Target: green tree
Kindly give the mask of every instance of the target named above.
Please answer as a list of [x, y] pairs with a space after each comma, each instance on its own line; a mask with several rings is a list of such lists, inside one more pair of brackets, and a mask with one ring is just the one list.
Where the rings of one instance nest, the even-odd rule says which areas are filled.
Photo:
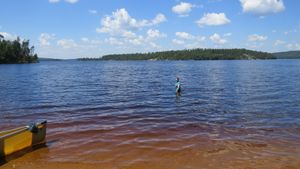
[[125, 54], [118, 54], [106, 55], [102, 57], [102, 60], [231, 60], [242, 59], [246, 60], [253, 59], [275, 59], [275, 58], [272, 54], [265, 52], [255, 51], [244, 49], [187, 49], [185, 50], [170, 51], [158, 52], [143, 53]]
[[9, 40], [5, 40], [4, 36], [0, 34], [0, 64], [11, 63], [34, 63], [38, 62], [38, 58], [37, 54], [34, 53], [34, 47], [29, 45], [29, 40], [25, 40], [21, 41], [21, 39], [19, 37], [15, 40], [11, 41]]

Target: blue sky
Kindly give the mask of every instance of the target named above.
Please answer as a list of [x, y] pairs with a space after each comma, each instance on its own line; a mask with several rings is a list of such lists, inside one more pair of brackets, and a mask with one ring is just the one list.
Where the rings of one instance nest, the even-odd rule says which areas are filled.
[[181, 1], [177, 0], [162, 0], [158, 1], [148, 0], [25, 0], [1, 0], [0, 5], [0, 33], [7, 39], [13, 39], [19, 36], [23, 39], [28, 39], [35, 47], [39, 57], [64, 58], [93, 57], [98, 57], [106, 54], [119, 53], [145, 52], [197, 48], [244, 48], [262, 51], [274, 52], [292, 50], [300, 50], [300, 1], [294, 0], [190, 0]]

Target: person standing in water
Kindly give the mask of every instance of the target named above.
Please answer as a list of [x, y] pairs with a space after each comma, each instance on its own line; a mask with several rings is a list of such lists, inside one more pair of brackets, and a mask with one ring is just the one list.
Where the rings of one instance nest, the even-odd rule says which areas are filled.
[[181, 94], [181, 84], [179, 80], [179, 77], [177, 77], [176, 80], [176, 85], [175, 83], [176, 90], [176, 94], [179, 95]]

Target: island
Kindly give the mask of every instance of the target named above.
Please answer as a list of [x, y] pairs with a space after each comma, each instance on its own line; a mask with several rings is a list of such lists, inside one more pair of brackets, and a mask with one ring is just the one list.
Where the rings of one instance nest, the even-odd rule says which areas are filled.
[[29, 41], [29, 40], [21, 40], [19, 37], [15, 40], [6, 40], [3, 38], [5, 37], [0, 34], [0, 64], [10, 64], [33, 63], [37, 63], [38, 61], [38, 57], [36, 53], [34, 53], [34, 46], [31, 46], [30, 48]]
[[115, 54], [105, 55], [101, 57], [97, 58], [80, 58], [77, 60], [84, 60], [82, 61], [91, 60], [241, 60], [264, 59], [275, 59], [277, 58], [270, 53], [243, 49], [204, 49], [199, 48], [195, 49], [176, 50], [156, 52], [143, 53], [121, 54]]

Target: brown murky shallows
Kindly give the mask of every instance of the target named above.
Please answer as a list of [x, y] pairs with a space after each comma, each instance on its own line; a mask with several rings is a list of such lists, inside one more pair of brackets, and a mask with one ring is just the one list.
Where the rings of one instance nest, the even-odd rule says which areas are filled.
[[[83, 127], [76, 122], [70, 122], [63, 124], [49, 124], [48, 128], [47, 146], [22, 155], [22, 156], [8, 161], [0, 165], [0, 169], [9, 169], [13, 168], [20, 169], [71, 169], [75, 168], [86, 169], [116, 169], [120, 168], [125, 169], [197, 169], [201, 168], [206, 169], [215, 169], [219, 168], [230, 169], [296, 169], [300, 168], [300, 150], [299, 140], [288, 139], [277, 139], [267, 135], [275, 135], [277, 134], [269, 134], [276, 131], [272, 130], [229, 129], [216, 126], [191, 124], [178, 125], [175, 127], [170, 127], [163, 129], [149, 129], [134, 127], [127, 125], [123, 125], [111, 128], [107, 126], [100, 128], [96, 126], [92, 127]], [[299, 134], [299, 129], [292, 129], [287, 132]]]

